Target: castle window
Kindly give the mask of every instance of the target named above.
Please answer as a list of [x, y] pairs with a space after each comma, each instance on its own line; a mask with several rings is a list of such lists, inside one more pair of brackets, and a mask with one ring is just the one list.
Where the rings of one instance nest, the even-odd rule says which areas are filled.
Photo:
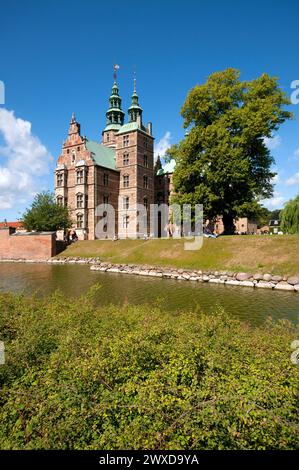
[[129, 165], [129, 154], [127, 153], [123, 155], [123, 164], [124, 166]]
[[74, 163], [76, 158], [76, 155], [74, 151], [72, 154], [72, 163]]
[[79, 193], [78, 195], [77, 193], [77, 208], [83, 208], [83, 203], [84, 201], [83, 194]]
[[125, 229], [127, 229], [129, 225], [129, 217], [128, 215], [124, 215], [122, 219], [123, 227]]
[[109, 202], [109, 196], [105, 195], [103, 197], [103, 202], [106, 206]]
[[83, 184], [84, 180], [84, 172], [81, 168], [81, 170], [77, 170], [77, 184]]
[[70, 150], [68, 148], [67, 150], [67, 154], [69, 154]]
[[80, 146], [78, 146], [77, 149], [77, 151], [80, 151]]
[[147, 148], [148, 144], [147, 138], [145, 136], [144, 138], [144, 148]]
[[129, 146], [129, 135], [125, 135], [124, 137], [123, 135], [123, 146], [125, 147]]
[[147, 211], [148, 207], [148, 199], [149, 198], [145, 197], [143, 199], [143, 204]]
[[107, 142], [111, 141], [110, 140], [110, 134], [108, 132], [107, 137]]
[[109, 175], [106, 173], [104, 173], [103, 176], [103, 182], [104, 186], [108, 186], [109, 180]]
[[64, 181], [64, 177], [63, 173], [58, 173], [57, 176], [57, 186], [59, 187], [63, 186]]
[[128, 210], [129, 208], [129, 197], [127, 196], [123, 198], [123, 210]]
[[86, 194], [85, 199], [85, 208], [88, 208], [88, 197]]
[[143, 177], [143, 185], [144, 189], [148, 189], [148, 178], [145, 174]]
[[78, 215], [77, 213], [77, 228], [81, 229], [82, 227], [83, 229], [83, 214], [79, 213]]
[[63, 197], [62, 196], [58, 196], [57, 199], [57, 204], [60, 206], [64, 205], [63, 204]]
[[123, 178], [123, 186], [124, 188], [128, 188], [129, 186], [129, 175], [124, 175]]
[[143, 158], [144, 166], [147, 167], [148, 167], [148, 157], [145, 153]]

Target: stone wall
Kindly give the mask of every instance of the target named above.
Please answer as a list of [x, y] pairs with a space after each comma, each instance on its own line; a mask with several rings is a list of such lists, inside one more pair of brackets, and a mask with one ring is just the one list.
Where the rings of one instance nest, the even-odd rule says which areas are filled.
[[9, 228], [0, 229], [0, 259], [29, 259], [36, 260], [48, 258], [56, 255], [56, 241], [55, 232], [43, 232], [15, 233], [15, 229]]

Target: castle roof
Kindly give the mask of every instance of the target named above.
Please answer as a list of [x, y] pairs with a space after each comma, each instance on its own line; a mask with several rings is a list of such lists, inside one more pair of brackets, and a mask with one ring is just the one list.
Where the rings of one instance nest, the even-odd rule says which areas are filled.
[[115, 156], [115, 149], [107, 147], [94, 141], [86, 139], [86, 144], [87, 150], [89, 150], [94, 161], [96, 165], [106, 168], [118, 171], [116, 167]]
[[138, 130], [148, 134], [148, 133], [143, 125], [140, 127], [136, 121], [132, 121], [121, 126], [121, 127], [117, 133], [120, 134]]

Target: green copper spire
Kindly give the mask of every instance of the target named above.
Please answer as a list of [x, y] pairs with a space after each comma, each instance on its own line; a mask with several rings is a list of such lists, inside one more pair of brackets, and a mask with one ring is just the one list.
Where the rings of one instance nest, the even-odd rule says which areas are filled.
[[137, 92], [136, 91], [136, 80], [134, 77], [134, 90], [132, 96], [132, 101], [131, 105], [128, 110], [129, 118], [129, 122], [136, 122], [140, 121], [139, 124], [141, 128], [141, 123], [142, 109], [139, 105]]
[[125, 113], [121, 110], [121, 98], [119, 95], [119, 91], [118, 86], [115, 78], [112, 88], [111, 94], [109, 98], [109, 108], [106, 113], [107, 123], [106, 121], [106, 126], [104, 130], [119, 130], [122, 125], [123, 126]]

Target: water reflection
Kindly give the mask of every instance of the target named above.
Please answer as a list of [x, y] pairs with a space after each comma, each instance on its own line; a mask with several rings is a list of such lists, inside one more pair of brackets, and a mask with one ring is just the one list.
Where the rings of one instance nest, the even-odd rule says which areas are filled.
[[130, 276], [114, 273], [103, 273], [96, 271], [90, 271], [89, 266], [71, 265], [59, 266], [40, 264], [24, 264], [0, 263], [0, 291], [22, 292], [29, 294], [36, 292], [40, 295], [46, 295], [60, 288], [68, 297], [77, 296], [84, 292], [95, 283], [100, 283], [102, 287], [98, 300], [99, 304], [105, 305], [111, 303], [120, 305], [126, 302], [134, 304], [147, 304], [154, 305], [158, 303], [164, 308], [170, 311], [199, 308], [205, 312], [212, 313], [218, 305], [223, 307], [232, 315], [258, 323], [271, 315], [274, 319], [287, 318], [293, 321], [297, 321], [299, 317], [299, 293], [281, 292], [275, 292], [265, 289], [256, 289], [234, 286], [212, 285], [205, 283], [195, 283], [188, 281], [163, 280], [147, 277]]

